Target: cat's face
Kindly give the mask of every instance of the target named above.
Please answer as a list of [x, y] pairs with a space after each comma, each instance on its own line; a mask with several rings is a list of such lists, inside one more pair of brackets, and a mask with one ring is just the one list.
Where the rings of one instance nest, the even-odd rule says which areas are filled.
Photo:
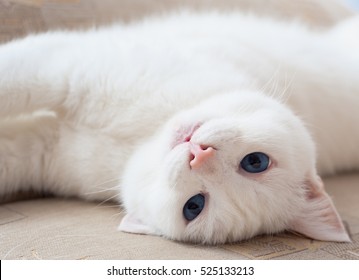
[[303, 220], [308, 209], [317, 213], [312, 216], [329, 215], [317, 205], [326, 201], [326, 207], [334, 218], [329, 226], [342, 233], [343, 227], [329, 199], [324, 191], [310, 202], [311, 194], [320, 190], [320, 184], [315, 173], [315, 148], [310, 136], [300, 120], [287, 108], [273, 99], [254, 92], [228, 94], [212, 98], [195, 107], [177, 115], [169, 121], [153, 139], [139, 148], [132, 158], [124, 176], [122, 196], [127, 215], [119, 228], [125, 231], [162, 235], [168, 238], [177, 240], [210, 244], [221, 243], [246, 239], [262, 233], [273, 233], [287, 229], [293, 229], [318, 239], [333, 239], [332, 235], [319, 236], [311, 232], [310, 223], [319, 223], [316, 218], [307, 225]]

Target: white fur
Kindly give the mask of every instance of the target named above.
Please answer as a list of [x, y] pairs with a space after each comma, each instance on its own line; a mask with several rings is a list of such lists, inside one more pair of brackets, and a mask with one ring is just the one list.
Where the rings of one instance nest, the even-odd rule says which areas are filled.
[[[288, 228], [318, 239], [344, 241], [350, 240], [335, 209], [317, 177], [317, 167], [322, 175], [344, 170], [353, 170], [359, 168], [359, 134], [357, 109], [359, 105], [359, 18], [351, 19], [330, 30], [312, 31], [298, 23], [279, 22], [236, 13], [228, 14], [206, 13], [198, 15], [185, 12], [177, 15], [151, 19], [132, 25], [115, 25], [104, 29], [75, 32], [55, 32], [32, 36], [0, 46], [0, 196], [30, 188], [37, 190], [45, 189], [58, 195], [104, 200], [119, 196], [128, 214], [119, 228], [125, 231], [156, 234], [173, 239], [212, 244], [245, 239], [261, 233], [274, 233]], [[172, 146], [177, 133], [200, 124], [190, 141], [216, 148], [215, 155], [195, 171], [189, 167], [189, 143]], [[272, 166], [265, 172], [255, 175], [246, 173], [238, 164], [246, 154], [256, 151], [264, 152], [271, 156]], [[200, 215], [189, 224], [182, 215], [183, 206], [190, 197], [200, 192], [206, 195], [206, 206]], [[320, 157], [317, 165], [315, 143]]]

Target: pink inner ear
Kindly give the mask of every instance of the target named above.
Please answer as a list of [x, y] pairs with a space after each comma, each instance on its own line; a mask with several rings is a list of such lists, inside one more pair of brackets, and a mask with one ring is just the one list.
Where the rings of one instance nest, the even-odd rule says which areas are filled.
[[130, 214], [126, 214], [122, 220], [118, 228], [118, 230], [125, 232], [131, 233], [142, 234], [154, 235], [158, 235], [154, 230], [140, 220], [136, 218], [132, 215]]
[[307, 189], [308, 190], [305, 204], [302, 210], [291, 224], [291, 229], [312, 238], [320, 240], [327, 241], [350, 242], [350, 238], [335, 208], [329, 195], [325, 192], [322, 180], [317, 175], [315, 178], [306, 183]]

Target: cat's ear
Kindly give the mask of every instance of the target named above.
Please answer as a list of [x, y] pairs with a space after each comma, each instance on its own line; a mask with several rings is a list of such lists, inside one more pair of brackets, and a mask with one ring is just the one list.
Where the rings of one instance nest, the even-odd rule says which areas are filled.
[[350, 242], [351, 240], [331, 199], [324, 189], [324, 185], [320, 177], [314, 174], [306, 183], [307, 190], [304, 207], [293, 221], [290, 226], [292, 230], [314, 239], [326, 241]]
[[157, 232], [137, 218], [130, 214], [126, 214], [122, 220], [118, 228], [118, 230], [125, 232], [132, 233], [140, 234], [153, 235], [159, 235]]

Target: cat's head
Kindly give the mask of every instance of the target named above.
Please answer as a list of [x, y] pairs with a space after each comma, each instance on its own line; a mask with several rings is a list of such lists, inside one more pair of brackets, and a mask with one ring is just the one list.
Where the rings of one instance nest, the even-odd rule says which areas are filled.
[[342, 223], [316, 172], [315, 163], [316, 154], [313, 142], [308, 132], [300, 120], [286, 107], [274, 99], [255, 92], [244, 92], [227, 94], [211, 98], [192, 108], [174, 116], [152, 139], [141, 146], [131, 158], [123, 179], [122, 200], [127, 213], [120, 226], [121, 231], [160, 235], [176, 240], [212, 244], [243, 240], [264, 233], [273, 233], [285, 230], [294, 230], [316, 239], [336, 241], [350, 241]]

